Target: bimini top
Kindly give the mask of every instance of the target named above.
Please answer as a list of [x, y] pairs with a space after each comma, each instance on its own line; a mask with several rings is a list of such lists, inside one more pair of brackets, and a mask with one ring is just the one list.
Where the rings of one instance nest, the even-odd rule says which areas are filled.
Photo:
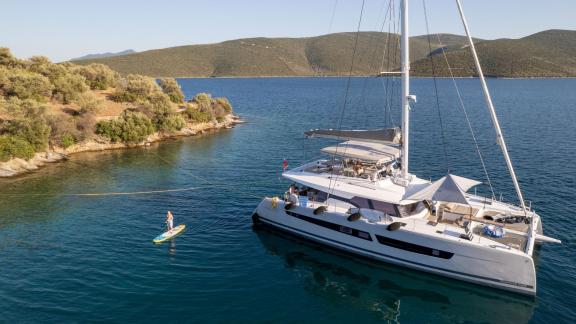
[[356, 140], [364, 142], [368, 142], [395, 145], [400, 144], [401, 136], [400, 128], [390, 128], [388, 129], [362, 130], [337, 130], [329, 129], [325, 130], [317, 129], [305, 132], [306, 137], [316, 137], [329, 138], [341, 140]]
[[432, 200], [448, 202], [453, 202], [463, 204], [468, 204], [465, 193], [467, 191], [474, 186], [481, 184], [481, 182], [474, 180], [449, 174], [448, 175], [432, 183], [423, 189], [411, 195], [404, 199], [411, 200]]
[[335, 155], [340, 157], [357, 159], [368, 162], [380, 163], [384, 163], [392, 161], [396, 159], [400, 156], [400, 150], [397, 148], [382, 144], [357, 141], [347, 141], [334, 146], [330, 146], [322, 149], [322, 152], [332, 155]]

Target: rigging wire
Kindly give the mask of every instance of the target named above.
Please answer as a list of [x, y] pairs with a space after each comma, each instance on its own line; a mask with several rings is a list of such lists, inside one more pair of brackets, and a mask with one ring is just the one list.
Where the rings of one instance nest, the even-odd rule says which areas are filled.
[[436, 34], [437, 39], [446, 64], [454, 86], [460, 105], [460, 107], [464, 115], [476, 149], [478, 155], [480, 160], [483, 171], [485, 175], [492, 195], [492, 199], [495, 199], [495, 195], [492, 183], [486, 167], [486, 165], [482, 154], [474, 131], [466, 109], [458, 86], [446, 53], [439, 34]]
[[436, 104], [440, 126], [440, 130], [443, 149], [444, 157], [444, 162], [447, 173], [451, 172], [450, 171], [450, 164], [448, 159], [447, 146], [444, 128], [442, 115], [440, 107], [440, 103], [438, 90], [436, 74], [436, 65], [432, 54], [431, 37], [429, 27], [429, 23], [426, 4], [426, 0], [422, 0], [427, 36], [429, 51], [428, 57], [429, 55], [432, 70], [432, 74], [434, 83], [435, 96], [436, 100]]
[[[386, 6], [386, 1], [383, 1], [381, 9], [379, 11], [379, 15], [376, 23], [375, 30], [379, 32], [379, 34], [376, 32], [372, 33], [370, 39], [368, 43], [369, 45], [373, 43], [375, 38], [381, 34], [385, 28], [390, 9], [390, 4], [393, 0], [388, 0], [388, 6]], [[368, 73], [374, 73], [375, 76], [378, 77], [379, 71], [377, 71], [377, 60], [378, 46], [374, 46], [369, 60], [369, 64]], [[372, 80], [367, 76], [364, 80], [360, 98], [361, 103], [360, 106], [365, 108], [365, 113], [368, 113], [366, 99], [366, 92], [368, 81]], [[386, 49], [385, 45], [382, 49], [383, 53], [382, 54], [384, 57]], [[384, 118], [384, 124], [386, 124], [386, 111], [385, 109]], [[381, 27], [379, 22], [381, 18], [383, 18]]]
[[334, 1], [334, 5], [333, 7], [330, 21], [328, 30], [328, 34], [330, 34], [331, 33], [334, 20], [336, 11], [338, 4], [338, 0], [336, 0]]
[[[363, 0], [357, 27], [351, 61], [350, 68], [347, 80], [343, 104], [341, 111], [337, 129], [341, 130], [345, 114], [349, 94], [352, 75], [353, 71], [356, 57], [356, 53], [358, 44], [358, 39], [360, 34], [361, 24], [363, 16], [365, 4], [365, 0]], [[340, 175], [336, 175], [336, 179], [333, 183], [333, 177], [330, 177], [329, 188], [331, 188], [329, 195], [333, 194], [337, 180]], [[332, 154], [332, 158], [334, 161], [339, 148], [340, 143], [337, 143], [335, 152]], [[331, 172], [333, 176], [333, 171], [331, 171]], [[347, 147], [346, 147], [344, 151], [345, 152]]]

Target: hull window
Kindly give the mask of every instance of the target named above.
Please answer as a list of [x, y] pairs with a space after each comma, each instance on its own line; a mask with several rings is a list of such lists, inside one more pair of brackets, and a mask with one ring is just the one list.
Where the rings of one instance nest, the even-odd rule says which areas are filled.
[[431, 256], [446, 259], [450, 259], [455, 254], [450, 252], [435, 249], [398, 240], [393, 239], [378, 235], [375, 235], [379, 243], [387, 246], [412, 252]]
[[345, 226], [343, 226], [322, 220], [302, 215], [295, 213], [291, 211], [284, 211], [289, 215], [297, 218], [314, 224], [326, 228], [342, 233], [360, 238], [368, 241], [372, 241], [372, 237], [368, 232], [362, 231], [352, 228]]

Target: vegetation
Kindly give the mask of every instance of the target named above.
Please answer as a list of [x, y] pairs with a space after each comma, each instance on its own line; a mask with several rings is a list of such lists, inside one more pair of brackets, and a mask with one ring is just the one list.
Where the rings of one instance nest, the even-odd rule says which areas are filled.
[[[6, 161], [13, 158], [31, 159], [35, 152], [40, 152], [52, 147], [66, 148], [92, 138], [99, 136], [112, 142], [141, 143], [150, 135], [156, 132], [171, 133], [180, 130], [190, 123], [222, 120], [225, 115], [232, 113], [232, 108], [225, 98], [212, 99], [209, 94], [199, 94], [190, 102], [184, 102], [184, 95], [175, 79], [167, 77], [157, 81], [149, 77], [131, 74], [124, 77], [103, 64], [76, 65], [69, 63], [56, 64], [49, 61], [46, 57], [36, 56], [28, 60], [22, 60], [14, 57], [7, 48], [0, 48], [0, 161]], [[108, 106], [115, 106], [113, 116], [108, 115], [111, 111]], [[122, 112], [118, 114], [118, 106]]]
[[102, 121], [97, 124], [96, 129], [97, 134], [107, 138], [114, 142], [138, 143], [143, 141], [149, 135], [153, 133], [155, 129], [150, 119], [142, 113], [129, 111], [128, 110], [123, 112], [122, 116], [116, 119], [106, 121]]
[[163, 92], [168, 95], [171, 101], [175, 103], [182, 103], [184, 100], [184, 95], [179, 85], [175, 79], [173, 78], [162, 78], [159, 80], [159, 84], [162, 89]]
[[84, 66], [77, 66], [77, 72], [85, 78], [87, 83], [91, 89], [96, 90], [104, 90], [115, 86], [117, 82], [120, 78], [119, 74], [111, 69], [107, 66], [102, 64], [92, 64]]
[[[303, 76], [326, 75], [347, 75], [350, 68], [350, 62], [357, 33], [338, 33], [307, 38], [256, 38], [227, 41], [219, 44], [183, 46], [137, 53], [129, 55], [77, 62], [80, 64], [103, 63], [124, 74], [134, 73], [156, 77], [208, 77], [231, 76]], [[353, 74], [358, 75], [373, 75], [381, 69], [382, 55], [387, 40], [391, 47], [392, 58], [384, 62], [383, 69], [393, 69], [398, 67], [400, 61], [398, 47], [398, 35], [375, 32], [361, 32], [359, 35]], [[413, 37], [411, 41], [412, 60], [426, 57], [429, 51], [427, 38]], [[443, 42], [453, 45], [463, 45], [466, 39], [462, 36], [452, 35], [443, 35]], [[441, 45], [433, 39], [432, 48], [437, 49]]]
[[35, 151], [32, 145], [25, 140], [17, 136], [9, 135], [0, 135], [0, 162], [4, 162], [9, 160], [13, 158], [20, 158], [28, 160], [34, 156]]
[[[326, 75], [348, 75], [350, 67], [350, 61], [354, 47], [355, 33], [338, 33], [307, 38], [256, 38], [235, 40], [216, 44], [183, 46], [143, 52], [129, 55], [95, 60], [81, 61], [80, 64], [103, 63], [122, 73], [135, 73], [157, 77], [193, 77], [246, 76], [303, 76]], [[550, 30], [516, 40], [507, 39], [488, 41], [477, 40], [479, 55], [488, 75], [509, 77], [548, 76], [576, 76], [576, 63], [573, 59], [576, 48], [576, 31]], [[361, 32], [359, 36], [354, 67], [351, 72], [355, 75], [376, 75], [380, 70], [389, 71], [399, 70], [400, 61], [398, 45], [398, 35], [373, 32]], [[476, 74], [466, 48], [467, 41], [464, 36], [441, 34], [441, 44], [435, 34], [431, 39], [431, 52], [428, 43], [428, 35], [412, 37], [410, 41], [414, 75], [429, 76], [431, 71], [427, 58], [430, 53], [437, 55], [442, 47], [453, 53], [449, 55], [450, 64], [458, 69], [458, 76], [471, 76]], [[383, 54], [387, 38], [391, 55], [382, 61]], [[448, 76], [448, 70], [440, 67], [437, 75]], [[438, 65], [446, 64], [439, 60]]]

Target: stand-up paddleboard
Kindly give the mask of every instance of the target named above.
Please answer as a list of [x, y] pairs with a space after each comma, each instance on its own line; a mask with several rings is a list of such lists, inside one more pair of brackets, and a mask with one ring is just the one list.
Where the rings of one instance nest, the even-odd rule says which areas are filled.
[[184, 224], [180, 224], [172, 229], [161, 234], [154, 238], [153, 241], [155, 243], [161, 243], [174, 237], [182, 233], [186, 227]]

